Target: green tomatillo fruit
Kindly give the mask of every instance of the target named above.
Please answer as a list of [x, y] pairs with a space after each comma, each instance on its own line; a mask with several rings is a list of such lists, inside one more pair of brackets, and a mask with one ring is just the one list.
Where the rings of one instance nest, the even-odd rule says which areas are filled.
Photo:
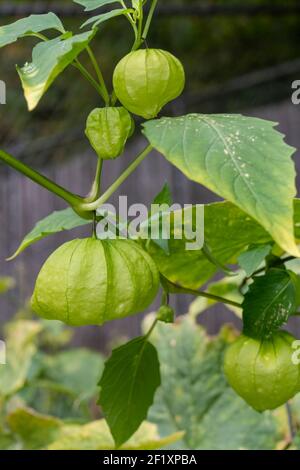
[[128, 111], [122, 107], [107, 107], [105, 108], [96, 108], [89, 114], [86, 125], [86, 135], [97, 154], [101, 158], [105, 160], [110, 159], [114, 159], [120, 156], [123, 152], [127, 139], [134, 133], [134, 122]]
[[178, 59], [168, 52], [158, 49], [146, 49], [132, 52], [125, 56], [117, 65], [113, 77], [113, 83], [115, 92], [122, 105], [131, 112], [147, 119], [151, 119], [157, 116], [162, 107], [179, 96], [183, 91], [185, 83], [185, 73], [182, 64]]
[[293, 352], [292, 343], [296, 340], [293, 336], [284, 331], [280, 331], [274, 334], [272, 338], [263, 340], [259, 340], [248, 337], [242, 334], [227, 350], [225, 355], [224, 370], [228, 381], [232, 388], [251, 406], [259, 412], [270, 409], [274, 409], [284, 404], [296, 394], [300, 391], [300, 366], [292, 362]]
[[38, 276], [32, 300], [33, 311], [43, 318], [63, 321], [67, 324], [74, 326], [91, 325], [100, 325], [108, 321], [125, 317], [141, 312], [151, 304], [157, 294], [159, 286], [159, 275], [155, 264], [151, 257], [136, 243], [127, 239], [105, 240], [89, 239], [77, 239], [64, 244], [53, 253], [44, 264]]

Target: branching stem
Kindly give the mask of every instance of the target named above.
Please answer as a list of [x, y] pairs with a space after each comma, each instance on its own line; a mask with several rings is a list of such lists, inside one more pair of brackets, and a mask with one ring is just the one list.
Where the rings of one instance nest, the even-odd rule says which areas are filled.
[[101, 197], [96, 200], [92, 202], [82, 202], [79, 206], [80, 211], [95, 211], [105, 203], [114, 193], [119, 187], [136, 169], [151, 151], [153, 146], [148, 145], [138, 156], [128, 167], [117, 179], [102, 195]]
[[46, 189], [64, 200], [72, 206], [77, 205], [81, 200], [82, 202], [82, 198], [68, 191], [64, 188], [58, 185], [54, 182], [31, 168], [27, 165], [14, 158], [13, 156], [1, 150], [0, 151], [0, 160], [24, 175], [33, 181]]

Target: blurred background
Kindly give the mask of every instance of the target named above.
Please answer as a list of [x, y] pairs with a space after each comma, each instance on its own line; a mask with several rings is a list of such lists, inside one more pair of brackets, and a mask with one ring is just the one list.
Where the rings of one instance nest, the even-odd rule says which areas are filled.
[[[298, 0], [193, 0], [165, 0], [160, 2], [148, 41], [149, 47], [159, 47], [173, 52], [184, 64], [187, 76], [186, 90], [182, 97], [164, 112], [172, 116], [191, 112], [214, 113], [230, 112], [258, 116], [278, 122], [280, 130], [285, 133], [287, 142], [300, 150], [300, 107], [291, 103], [292, 82], [300, 78], [300, 6]], [[7, 83], [7, 105], [0, 105], [0, 147], [36, 168], [76, 193], [87, 194], [92, 180], [97, 161], [84, 135], [85, 121], [88, 114], [94, 107], [101, 106], [97, 96], [76, 70], [71, 67], [56, 81], [33, 113], [28, 113], [14, 64], [22, 65], [31, 59], [31, 50], [35, 40], [28, 38], [0, 51], [0, 79]], [[48, 238], [29, 248], [15, 261], [9, 263], [4, 260], [14, 252], [22, 238], [29, 232], [37, 221], [54, 211], [65, 207], [62, 202], [33, 183], [0, 164], [0, 276], [10, 276], [15, 279], [15, 287], [4, 297], [0, 297], [0, 336], [2, 324], [27, 303], [32, 292], [36, 276], [42, 264], [52, 251], [64, 241], [76, 236], [89, 235], [89, 229], [81, 229]], [[129, 203], [150, 203], [166, 181], [170, 184], [174, 201], [184, 204], [216, 201], [216, 196], [187, 179], [160, 156], [153, 153], [123, 185], [118, 194], [128, 194]], [[32, 13], [56, 12], [68, 27], [76, 32], [88, 14], [70, 0], [50, 1], [12, 1], [0, 0], [0, 27]], [[132, 32], [125, 19], [117, 18], [102, 25], [93, 46], [108, 81], [117, 62], [127, 51], [132, 41]], [[141, 316], [119, 322], [114, 322], [102, 328], [88, 327], [77, 329], [74, 340], [75, 344], [105, 349], [116, 335], [132, 336], [138, 334]], [[137, 135], [130, 143], [126, 154], [120, 159], [105, 166], [104, 185], [109, 185], [145, 143]], [[224, 321], [237, 321], [223, 306], [217, 306], [202, 317], [210, 333], [215, 333]], [[179, 313], [185, 313], [189, 299], [178, 297], [172, 301]], [[294, 159], [299, 170], [300, 166], [297, 152]]]

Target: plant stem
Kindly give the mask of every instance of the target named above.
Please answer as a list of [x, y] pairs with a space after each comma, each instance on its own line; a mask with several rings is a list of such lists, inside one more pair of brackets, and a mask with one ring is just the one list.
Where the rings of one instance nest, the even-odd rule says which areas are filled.
[[94, 68], [99, 81], [100, 86], [102, 90], [104, 100], [107, 106], [108, 104], [109, 106], [110, 99], [108, 91], [104, 80], [103, 75], [97, 61], [95, 56], [90, 46], [87, 46], [86, 49], [90, 58]]
[[144, 30], [143, 31], [142, 38], [143, 42], [147, 37], [151, 24], [153, 17], [158, 1], [159, 0], [152, 0], [152, 3], [149, 12], [146, 22]]
[[58, 185], [51, 180], [41, 174], [25, 164], [16, 159], [11, 155], [1, 150], [0, 151], [0, 160], [24, 175], [33, 181], [46, 189], [64, 200], [70, 204], [71, 206], [76, 205], [82, 200], [82, 198], [68, 191], [62, 187]]
[[212, 254], [207, 244], [205, 242], [202, 249], [202, 252], [209, 262], [216, 266], [217, 268], [218, 269], [228, 276], [233, 277], [237, 275], [238, 273], [228, 268], [217, 260]]
[[[126, 13], [125, 15], [126, 17], [129, 21], [134, 31], [135, 38], [135, 42], [137, 40], [138, 36], [138, 31], [135, 23], [130, 13]], [[123, 6], [124, 10], [127, 10], [127, 7], [123, 0], [120, 0], [120, 4]]]
[[293, 420], [293, 416], [290, 404], [288, 401], [285, 405], [286, 412], [287, 416], [287, 420], [289, 429], [289, 431], [290, 437], [289, 435], [290, 442], [292, 442], [296, 434], [296, 431]]
[[166, 284], [170, 293], [176, 293], [187, 294], [199, 297], [203, 297], [214, 301], [220, 303], [231, 305], [238, 308], [242, 308], [241, 304], [240, 304], [229, 299], [225, 298], [209, 293], [188, 288], [183, 287], [174, 283], [173, 283], [165, 278], [163, 278], [164, 283]]
[[119, 187], [135, 170], [151, 151], [154, 148], [149, 144], [138, 156], [128, 167], [117, 179], [108, 189], [102, 196], [95, 201], [91, 202], [82, 202], [78, 208], [83, 211], [95, 211], [105, 203]]
[[150, 328], [146, 335], [145, 334], [145, 339], [148, 340], [156, 326], [158, 322], [158, 319], [156, 318]]
[[72, 65], [79, 69], [82, 74], [91, 84], [96, 90], [98, 93], [103, 99], [105, 102], [105, 100], [101, 86], [97, 83], [97, 82], [92, 76], [80, 62], [78, 59], [75, 59], [75, 60]]
[[40, 39], [45, 42], [49, 40], [46, 36], [40, 33], [36, 33], [32, 32], [30, 33], [28, 33], [24, 34], [24, 37], [35, 37]]
[[94, 239], [97, 239], [97, 216], [95, 211], [93, 214], [92, 234], [92, 238]]
[[142, 43], [142, 39], [143, 25], [143, 18], [144, 20], [143, 11], [143, 4], [142, 0], [139, 0], [139, 14], [138, 31], [138, 39], [140, 44]]
[[91, 189], [89, 194], [88, 195], [85, 199], [86, 202], [92, 202], [96, 200], [96, 199], [100, 197], [101, 183], [101, 179], [103, 164], [103, 160], [100, 158], [98, 158], [96, 173], [94, 181]]

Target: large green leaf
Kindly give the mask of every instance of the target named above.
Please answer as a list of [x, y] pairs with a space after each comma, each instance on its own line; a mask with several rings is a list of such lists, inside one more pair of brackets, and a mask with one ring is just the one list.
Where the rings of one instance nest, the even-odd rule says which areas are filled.
[[227, 344], [227, 336], [233, 335], [224, 331], [218, 339], [210, 340], [205, 334], [202, 328], [196, 325], [192, 318], [183, 318], [181, 322], [173, 325], [159, 324], [152, 336], [153, 341], [157, 348], [161, 364], [162, 385], [157, 394], [149, 415], [150, 420], [158, 425], [161, 435], [164, 436], [179, 430], [185, 431], [184, 439], [173, 447], [180, 449], [207, 449], [211, 450], [246, 449], [275, 449], [277, 443], [281, 438], [277, 423], [270, 411], [260, 414], [254, 411], [229, 388], [223, 375], [223, 354]]
[[116, 3], [120, 3], [120, 0], [72, 0], [76, 3], [85, 7], [85, 11], [91, 11], [109, 4]]
[[66, 230], [68, 230], [91, 223], [91, 221], [83, 219], [74, 212], [71, 208], [69, 208], [60, 211], [56, 211], [51, 214], [37, 223], [31, 231], [31, 232], [27, 234], [16, 251], [9, 259], [10, 260], [14, 259], [28, 247], [34, 243], [48, 236], [48, 235], [57, 233]]
[[[234, 205], [228, 202], [220, 202], [206, 205], [204, 211], [204, 229], [205, 241], [209, 247], [214, 257], [221, 263], [236, 263], [239, 254], [247, 248], [254, 240], [258, 243], [267, 243], [271, 241], [270, 235], [256, 222]], [[169, 244], [169, 255], [155, 244], [151, 243], [149, 250], [156, 262], [161, 273], [170, 280], [186, 287], [194, 288], [198, 288], [213, 276], [216, 272], [216, 268], [200, 250], [186, 251], [186, 240], [175, 240], [172, 232]]]
[[110, 12], [101, 14], [93, 17], [89, 19], [83, 24], [82, 24], [81, 28], [83, 28], [92, 24], [93, 24], [93, 28], [106, 21], [110, 19], [114, 18], [118, 16], [125, 15], [133, 10], [129, 9], [115, 9], [111, 11]]
[[[115, 449], [115, 445], [107, 424], [104, 420], [98, 420], [82, 426], [65, 426], [62, 430], [57, 440], [49, 445], [47, 449], [54, 450], [111, 450]], [[175, 433], [162, 439], [158, 434], [157, 427], [151, 423], [143, 422], [139, 430], [120, 448], [124, 450], [155, 450], [171, 444], [181, 439], [182, 433]]]
[[88, 31], [88, 32], [70, 37], [65, 38], [61, 37], [46, 42], [40, 43], [34, 47], [32, 55], [32, 62], [26, 65], [22, 68], [17, 68], [23, 87], [29, 110], [33, 110], [59, 74], [61, 74], [67, 66], [71, 64], [89, 43], [95, 34], [95, 31]]
[[297, 297], [296, 288], [294, 280], [295, 274], [289, 271], [281, 269], [272, 268], [263, 276], [258, 276], [254, 278], [254, 282], [250, 286], [243, 303], [243, 311], [244, 333], [249, 336], [256, 338], [268, 338], [284, 324], [286, 323], [290, 315], [296, 311], [297, 303]]
[[293, 148], [284, 143], [282, 134], [274, 129], [275, 123], [259, 119], [237, 115], [192, 115], [176, 118], [164, 118], [144, 123], [144, 133], [153, 147], [159, 151], [190, 179], [204, 185], [219, 195], [235, 204], [260, 223], [280, 246], [292, 255], [299, 256], [299, 251], [295, 243], [293, 229], [293, 198], [296, 194], [294, 165], [291, 157], [294, 152]]
[[159, 364], [156, 351], [153, 345], [147, 341], [147, 337], [138, 337], [126, 344], [114, 350], [111, 356], [106, 363], [103, 375], [100, 381], [100, 398], [99, 402], [102, 407], [104, 413], [117, 447], [119, 447], [130, 438], [139, 427], [144, 419], [146, 419], [149, 407], [152, 405], [155, 392], [160, 383], [160, 379]]
[[0, 47], [2, 47], [12, 43], [16, 41], [21, 37], [27, 34], [34, 33], [38, 33], [50, 29], [55, 29], [61, 33], [65, 33], [64, 27], [59, 18], [53, 13], [46, 13], [48, 14], [30, 15], [29, 17], [21, 19], [11, 24], [4, 26], [0, 26]]
[[[93, 421], [87, 424], [68, 424], [61, 420], [51, 416], [38, 413], [31, 408], [17, 408], [9, 413], [7, 420], [10, 430], [21, 440], [23, 448], [31, 450], [43, 449], [56, 450], [111, 450], [115, 449], [114, 442], [106, 422], [102, 420]], [[168, 436], [161, 438], [158, 433], [157, 426], [152, 423], [144, 422], [136, 433], [122, 447], [123, 450], [157, 449], [175, 442], [182, 438], [183, 433], [178, 432]]]

